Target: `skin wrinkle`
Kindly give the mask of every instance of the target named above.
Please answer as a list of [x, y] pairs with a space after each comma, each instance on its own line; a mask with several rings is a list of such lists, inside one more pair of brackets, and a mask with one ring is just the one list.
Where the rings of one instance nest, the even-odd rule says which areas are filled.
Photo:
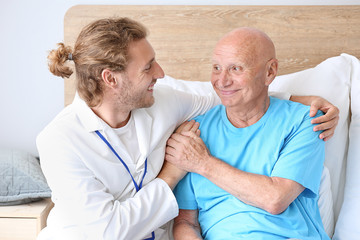
[[[219, 41], [214, 50], [213, 63], [219, 65], [218, 63], [226, 63], [221, 68], [218, 79], [216, 79], [217, 74], [213, 74], [213, 85], [215, 90], [219, 93], [223, 104], [227, 107], [226, 111], [229, 119], [232, 124], [237, 127], [245, 127], [253, 124], [259, 120], [264, 114], [269, 106], [269, 102], [268, 98], [264, 98], [267, 87], [270, 83], [265, 82], [267, 81], [268, 67], [270, 70], [270, 65], [275, 57], [275, 53], [274, 46], [270, 38], [265, 34], [255, 29], [249, 28], [238, 28], [226, 35]], [[224, 94], [227, 89], [235, 92], [234, 98], [238, 98], [241, 91], [244, 104], [238, 104], [241, 99], [229, 100]], [[232, 66], [238, 64], [241, 68], [241, 72], [232, 74], [230, 71], [224, 71], [232, 68]], [[250, 83], [253, 87], [247, 87]]]

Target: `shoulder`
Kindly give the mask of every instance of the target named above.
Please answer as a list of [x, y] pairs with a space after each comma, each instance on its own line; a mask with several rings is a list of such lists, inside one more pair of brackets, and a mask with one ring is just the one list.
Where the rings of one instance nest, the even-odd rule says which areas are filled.
[[200, 123], [208, 121], [212, 121], [215, 118], [217, 118], [221, 116], [221, 114], [225, 107], [222, 105], [217, 105], [205, 113], [194, 118], [195, 120], [196, 121]]
[[155, 100], [154, 104], [150, 107], [145, 109], [148, 114], [152, 115], [154, 119], [162, 119], [168, 116], [169, 120], [173, 118], [175, 119], [179, 118], [182, 113], [185, 109], [191, 109], [193, 102], [193, 98], [190, 94], [174, 89], [170, 86], [166, 85], [159, 85], [154, 89], [154, 93], [153, 95]]
[[286, 117], [292, 119], [305, 120], [315, 118], [324, 114], [320, 111], [319, 110], [317, 114], [314, 118], [309, 116], [310, 112], [310, 106], [304, 105], [300, 103], [291, 101], [289, 100], [283, 100], [271, 97], [270, 96], [272, 108], [269, 109], [275, 113], [283, 117]]
[[215, 98], [213, 94], [203, 95], [198, 94], [193, 92], [187, 92], [180, 90], [175, 89], [170, 86], [164, 85], [160, 85], [155, 88], [154, 93], [155, 102], [153, 106], [146, 110], [151, 114], [155, 113], [159, 116], [169, 117], [175, 120], [179, 124], [186, 120], [190, 119], [196, 116], [203, 114], [214, 106], [218, 104], [217, 98]]
[[36, 139], [36, 140], [38, 144], [42, 142], [46, 144], [48, 144], [52, 142], [56, 142], [60, 138], [67, 138], [74, 129], [76, 129], [79, 124], [77, 120], [76, 112], [72, 103], [70, 105], [66, 107], [59, 113], [55, 117], [49, 124], [45, 126], [43, 130], [39, 133]]
[[284, 108], [288, 110], [295, 111], [307, 111], [309, 110], [309, 106], [304, 105], [300, 103], [291, 101], [289, 100], [280, 99], [273, 97], [270, 96], [270, 102], [275, 106], [276, 106], [281, 109], [282, 108]]
[[267, 122], [270, 129], [277, 128], [282, 129], [282, 133], [289, 137], [300, 132], [307, 132], [310, 138], [318, 136], [319, 132], [314, 132], [313, 129], [314, 126], [311, 122], [312, 119], [324, 114], [320, 110], [315, 117], [310, 117], [310, 107], [299, 103], [287, 100], [271, 99], [271, 107], [269, 107], [269, 117]]
[[154, 94], [155, 102], [153, 106], [164, 105], [162, 106], [167, 106], [171, 104], [175, 104], [179, 103], [179, 99], [186, 97], [190, 97], [192, 95], [191, 94], [181, 91], [175, 89], [170, 86], [166, 85], [158, 85], [154, 90]]

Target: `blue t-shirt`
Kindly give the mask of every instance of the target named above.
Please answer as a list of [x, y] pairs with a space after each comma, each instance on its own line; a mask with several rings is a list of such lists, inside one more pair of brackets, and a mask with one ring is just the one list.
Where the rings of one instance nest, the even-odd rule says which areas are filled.
[[293, 102], [270, 97], [270, 106], [262, 118], [254, 124], [245, 128], [236, 128], [228, 120], [224, 106], [220, 105], [195, 119], [200, 123], [201, 137], [209, 149], [212, 155], [243, 171], [275, 177], [279, 177], [294, 180], [306, 188], [290, 205], [285, 211], [277, 215], [273, 215], [259, 208], [244, 203], [200, 175], [193, 173], [188, 173], [175, 189], [175, 193], [180, 209], [199, 210], [198, 218], [204, 239], [267, 239], [265, 240], [295, 238], [304, 240], [309, 239], [329, 239], [323, 227], [317, 203], [320, 182], [324, 159], [324, 142], [318, 138], [319, 133], [314, 132], [309, 115], [309, 107]]

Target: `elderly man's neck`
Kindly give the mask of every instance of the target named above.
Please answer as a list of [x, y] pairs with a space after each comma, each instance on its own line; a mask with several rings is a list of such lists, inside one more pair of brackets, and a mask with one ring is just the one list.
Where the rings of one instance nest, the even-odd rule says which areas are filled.
[[268, 96], [267, 96], [259, 101], [250, 103], [238, 106], [231, 107], [227, 107], [226, 110], [227, 116], [232, 125], [238, 128], [244, 128], [254, 124], [260, 120], [263, 117], [267, 110], [270, 104], [270, 100]]

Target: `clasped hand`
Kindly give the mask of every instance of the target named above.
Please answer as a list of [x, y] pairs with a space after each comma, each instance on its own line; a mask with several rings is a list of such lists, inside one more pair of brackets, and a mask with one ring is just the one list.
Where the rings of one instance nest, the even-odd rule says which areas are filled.
[[205, 168], [206, 161], [210, 156], [209, 152], [206, 146], [200, 136], [199, 124], [193, 120], [181, 124], [168, 140], [166, 149], [165, 160], [171, 163], [177, 167], [184, 170], [188, 172], [194, 172], [198, 173]]
[[193, 119], [192, 121], [186, 122], [179, 126], [176, 130], [168, 140], [166, 148], [165, 159], [164, 163], [160, 172], [157, 177], [163, 180], [168, 184], [171, 189], [174, 189], [178, 182], [185, 176], [187, 172], [198, 172], [198, 170], [202, 165], [202, 160], [209, 156], [207, 149], [204, 143], [200, 137], [199, 123], [196, 123]]

